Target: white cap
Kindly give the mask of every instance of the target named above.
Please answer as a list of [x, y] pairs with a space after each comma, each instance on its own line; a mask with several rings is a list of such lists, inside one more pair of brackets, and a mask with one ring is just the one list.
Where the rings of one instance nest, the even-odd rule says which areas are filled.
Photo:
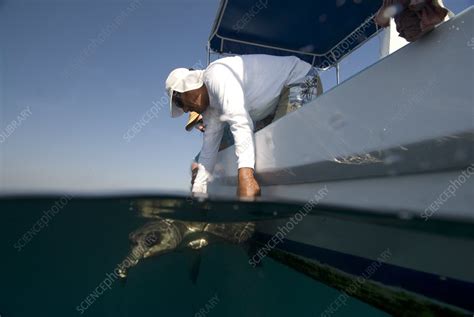
[[172, 117], [177, 117], [181, 116], [184, 112], [181, 108], [177, 107], [173, 102], [173, 92], [176, 91], [181, 93], [200, 88], [203, 84], [203, 70], [190, 70], [186, 68], [177, 68], [172, 71], [167, 78], [165, 86], [170, 100], [170, 112]]

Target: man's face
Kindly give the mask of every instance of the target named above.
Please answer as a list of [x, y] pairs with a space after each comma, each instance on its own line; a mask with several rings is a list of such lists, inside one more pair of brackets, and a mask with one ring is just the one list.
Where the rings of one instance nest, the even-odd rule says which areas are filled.
[[177, 107], [181, 108], [185, 113], [192, 111], [202, 114], [207, 108], [209, 103], [206, 91], [201, 88], [193, 90], [182, 93], [176, 92], [173, 93], [173, 100]]

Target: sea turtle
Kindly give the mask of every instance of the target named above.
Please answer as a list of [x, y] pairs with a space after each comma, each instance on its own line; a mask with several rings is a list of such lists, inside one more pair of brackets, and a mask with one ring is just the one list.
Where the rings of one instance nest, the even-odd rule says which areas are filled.
[[[155, 220], [147, 223], [130, 234], [129, 238], [131, 245], [131, 250], [128, 256], [119, 267], [119, 276], [124, 279], [127, 277], [129, 269], [137, 264], [143, 259], [168, 253], [173, 251], [187, 248], [195, 250], [199, 250], [212, 242], [220, 240], [226, 241], [235, 244], [240, 244], [245, 242], [251, 238], [255, 230], [255, 224], [251, 222], [239, 223], [206, 223], [188, 222], [166, 219], [154, 216]], [[193, 265], [191, 276], [193, 282], [196, 282], [199, 269], [200, 257], [198, 253]]]

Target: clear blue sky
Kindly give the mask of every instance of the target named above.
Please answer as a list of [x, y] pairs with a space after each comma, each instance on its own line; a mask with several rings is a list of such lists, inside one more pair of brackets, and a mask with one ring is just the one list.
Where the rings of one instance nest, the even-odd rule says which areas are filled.
[[[128, 13], [120, 15], [134, 1], [116, 0], [93, 1], [65, 0], [0, 0], [0, 133], [5, 133], [6, 127], [26, 109], [32, 112], [0, 144], [0, 189], [24, 193], [28, 191], [82, 191], [139, 190], [154, 191], [189, 190], [189, 162], [201, 147], [201, 135], [196, 131], [189, 133], [184, 130], [185, 118], [170, 119], [167, 103], [152, 120], [127, 143], [123, 136], [164, 94], [164, 81], [172, 68], [206, 64], [205, 46], [218, 6], [218, 0], [186, 1], [169, 0], [163, 1], [137, 0]], [[377, 60], [379, 39], [375, 37], [364, 49], [343, 62], [343, 80]], [[473, 0], [444, 0], [445, 4], [456, 13], [473, 4]], [[322, 76], [326, 90], [334, 84], [334, 74], [330, 72]]]

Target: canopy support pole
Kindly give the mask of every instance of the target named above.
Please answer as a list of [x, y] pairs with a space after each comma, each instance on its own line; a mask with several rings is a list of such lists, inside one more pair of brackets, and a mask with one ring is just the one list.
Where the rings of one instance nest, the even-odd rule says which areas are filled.
[[335, 52], [331, 52], [332, 57], [334, 61], [336, 70], [336, 84], [338, 85], [340, 82], [340, 63], [339, 65], [340, 59], [339, 62], [334, 53]]
[[210, 42], [208, 42], [206, 46], [207, 52], [207, 57], [206, 55], [207, 61], [206, 60], [207, 64], [206, 66], [209, 66], [210, 62], [211, 49], [210, 48]]

